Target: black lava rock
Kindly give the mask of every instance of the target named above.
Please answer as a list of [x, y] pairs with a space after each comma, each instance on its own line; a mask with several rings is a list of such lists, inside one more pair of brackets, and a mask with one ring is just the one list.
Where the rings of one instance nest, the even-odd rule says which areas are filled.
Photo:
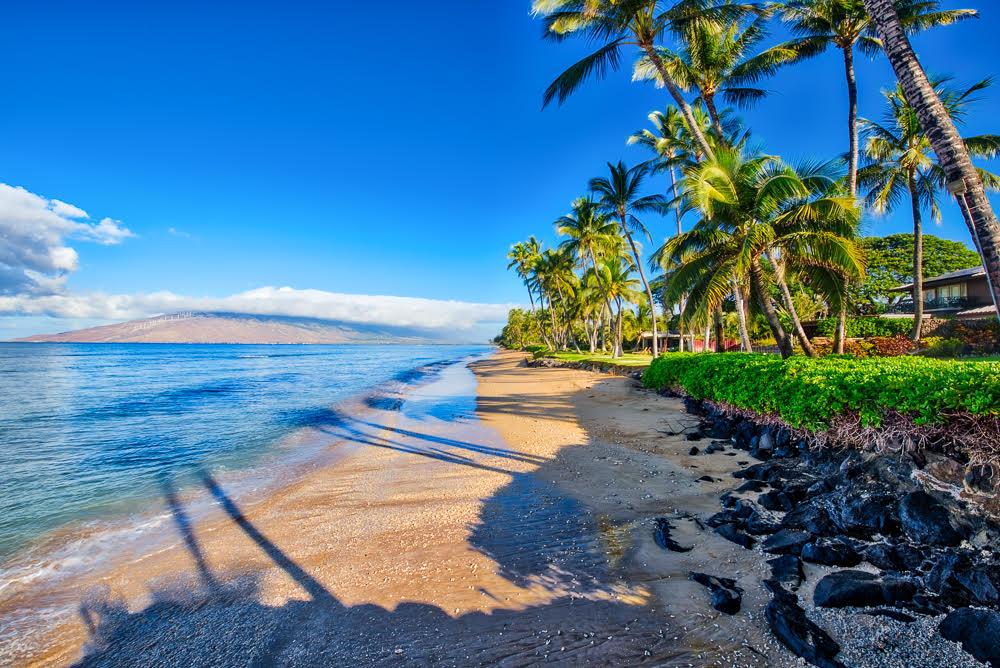
[[765, 585], [774, 597], [765, 608], [765, 615], [774, 636], [793, 653], [819, 668], [844, 668], [844, 664], [834, 659], [840, 650], [839, 645], [823, 630], [807, 618], [795, 595], [783, 589], [779, 583], [773, 580], [765, 580]]
[[948, 614], [939, 626], [939, 632], [946, 639], [961, 644], [964, 650], [981, 662], [987, 663], [995, 668], [1000, 668], [1000, 612], [968, 608], [960, 608]]
[[843, 533], [863, 537], [869, 537], [874, 534], [891, 535], [895, 534], [898, 528], [898, 521], [895, 514], [896, 498], [888, 494], [866, 494], [862, 492], [855, 492], [850, 494], [835, 506], [837, 512], [831, 517]]
[[741, 485], [735, 490], [738, 492], [761, 492], [767, 485], [761, 481], [753, 480], [749, 480]]
[[806, 504], [788, 512], [781, 522], [783, 527], [807, 531], [817, 536], [826, 536], [836, 534], [836, 528], [826, 510], [816, 505]]
[[782, 529], [765, 540], [762, 546], [762, 550], [767, 553], [774, 554], [787, 554], [798, 555], [804, 545], [813, 540], [813, 536], [806, 532], [798, 531], [787, 529]]
[[746, 532], [753, 535], [767, 535], [775, 533], [781, 529], [780, 525], [772, 521], [761, 512], [756, 511], [743, 521], [743, 527]]
[[802, 561], [799, 557], [792, 555], [783, 555], [767, 561], [771, 568], [772, 578], [777, 581], [789, 585], [792, 590], [797, 590], [805, 578], [802, 566]]
[[770, 491], [762, 494], [758, 498], [758, 503], [763, 507], [772, 511], [790, 511], [794, 507], [792, 501], [784, 491]]
[[676, 552], [689, 552], [693, 547], [684, 547], [677, 543], [671, 536], [672, 526], [666, 518], [656, 518], [656, 525], [654, 529], [654, 539], [657, 545], [664, 549]]
[[883, 605], [894, 605], [911, 601], [918, 588], [909, 580], [883, 580], [868, 572], [853, 570], [844, 570], [827, 575], [817, 583], [814, 593], [814, 604], [819, 607], [875, 607]]
[[698, 455], [700, 451], [698, 447], [694, 446], [693, 446], [689, 449], [688, 454], [692, 456]]
[[730, 541], [747, 549], [752, 549], [756, 542], [752, 537], [741, 531], [731, 524], [724, 524], [715, 528], [716, 533]]
[[861, 562], [861, 557], [852, 546], [842, 540], [837, 539], [829, 540], [824, 538], [802, 546], [801, 554], [802, 559], [808, 562], [832, 566], [855, 566]]
[[903, 530], [910, 538], [919, 543], [944, 546], [957, 546], [963, 538], [954, 528], [951, 523], [949, 514], [945, 507], [929, 494], [922, 491], [917, 491], [906, 495], [899, 503], [899, 515]]
[[740, 612], [743, 591], [733, 579], [721, 578], [697, 572], [689, 572], [690, 579], [701, 584], [709, 589], [713, 608], [723, 613], [732, 615]]

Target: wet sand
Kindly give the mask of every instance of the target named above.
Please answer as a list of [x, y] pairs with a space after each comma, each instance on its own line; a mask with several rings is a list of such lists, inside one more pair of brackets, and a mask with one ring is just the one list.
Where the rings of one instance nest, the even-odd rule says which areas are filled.
[[[791, 657], [769, 638], [762, 619], [764, 566], [756, 556], [699, 527], [693, 518], [713, 513], [742, 456], [690, 456], [683, 430], [696, 424], [679, 402], [640, 390], [632, 380], [563, 369], [528, 369], [521, 354], [501, 353], [472, 365], [478, 379], [476, 419], [407, 415], [388, 406], [326, 426], [331, 442], [352, 445], [344, 456], [309, 473], [252, 505], [231, 499], [222, 484], [207, 477], [203, 485], [222, 507], [217, 517], [192, 523], [182, 498], [166, 498], [177, 539], [172, 547], [71, 584], [60, 595], [79, 602], [77, 614], [56, 629], [20, 638], [17, 646], [0, 647], [0, 663], [130, 665], [527, 665], [543, 660], [570, 665], [792, 665]], [[687, 579], [689, 569], [737, 579], [745, 590], [743, 613], [725, 616], [709, 607], [707, 590]], [[686, 553], [664, 551], [653, 542], [653, 519], [668, 516]], [[13, 609], [0, 607], [0, 621]], [[10, 605], [35, 605], [29, 598]]]

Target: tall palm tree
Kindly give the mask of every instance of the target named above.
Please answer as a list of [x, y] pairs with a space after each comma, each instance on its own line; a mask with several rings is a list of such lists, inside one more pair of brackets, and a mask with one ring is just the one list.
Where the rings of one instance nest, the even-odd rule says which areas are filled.
[[[650, 286], [644, 271], [641, 255], [633, 236], [633, 232], [640, 232], [649, 237], [649, 233], [636, 214], [652, 211], [663, 213], [667, 208], [667, 200], [661, 195], [657, 194], [644, 196], [640, 195], [645, 178], [649, 172], [649, 164], [641, 163], [631, 168], [626, 167], [620, 160], [617, 165], [608, 164], [610, 172], [609, 178], [599, 177], [591, 179], [590, 188], [598, 197], [597, 201], [601, 211], [617, 219], [622, 233], [628, 243], [644, 289], [651, 305], [655, 304]], [[652, 318], [652, 352], [654, 356], [658, 355], [658, 336], [657, 317]]]
[[[910, 205], [914, 229], [913, 278], [914, 326], [910, 337], [915, 341], [920, 339], [924, 305], [923, 280], [923, 241], [921, 210], [928, 209], [935, 221], [940, 221], [939, 195], [946, 185], [945, 172], [934, 162], [930, 141], [901, 89], [898, 85], [895, 90], [884, 93], [889, 107], [883, 123], [861, 119], [861, 127], [867, 139], [865, 149], [868, 164], [859, 171], [859, 183], [867, 192], [866, 201], [876, 212], [883, 213], [896, 209], [906, 195]], [[966, 107], [974, 94], [990, 85], [989, 79], [982, 81], [961, 92], [946, 86], [948, 80], [943, 78], [932, 82], [933, 88], [953, 122], [961, 124]], [[972, 156], [991, 158], [1000, 153], [1000, 135], [982, 135], [963, 139]], [[979, 168], [980, 176], [986, 186], [996, 189], [1000, 182], [1000, 177]]]
[[[542, 294], [547, 299], [552, 338], [556, 348], [567, 348], [571, 335], [571, 328], [568, 316], [568, 301], [572, 299], [578, 286], [578, 278], [574, 272], [575, 258], [563, 250], [554, 250], [550, 249], [543, 252], [535, 264], [534, 269]], [[562, 328], [558, 324], [556, 314], [557, 306], [561, 312]]]
[[532, 235], [526, 241], [513, 244], [507, 256], [510, 261], [506, 269], [513, 269], [522, 280], [528, 290], [532, 313], [535, 314], [534, 289], [532, 275], [532, 267], [539, 257], [541, 250], [541, 243]]
[[[865, 6], [865, 0], [791, 0], [783, 4], [782, 17], [797, 37], [783, 45], [798, 52], [801, 59], [820, 54], [832, 46], [840, 50], [843, 56], [848, 94], [848, 182], [851, 193], [857, 195], [857, 173], [859, 156], [858, 93], [854, 62], [856, 48], [869, 55], [875, 55], [882, 47], [876, 29]], [[890, 0], [899, 8], [906, 30], [910, 32], [951, 23], [978, 15], [974, 10], [940, 10], [938, 0]], [[846, 305], [838, 313], [838, 325], [835, 338], [835, 351], [842, 354], [845, 339]]]
[[936, 94], [907, 37], [905, 18], [899, 13], [892, 0], [863, 0], [883, 40], [884, 47], [904, 94], [930, 141], [943, 172], [948, 191], [955, 196], [974, 241], [983, 260], [995, 305], [1000, 318], [1000, 225], [987, 197], [983, 182], [972, 162], [970, 154], [943, 104]]
[[749, 282], [756, 304], [762, 311], [784, 357], [792, 355], [792, 341], [781, 322], [773, 302], [771, 284], [775, 286], [804, 352], [814, 354], [799, 320], [785, 274], [790, 270], [805, 276], [835, 269], [844, 276], [859, 277], [863, 271], [860, 252], [853, 239], [859, 215], [853, 196], [838, 190], [837, 180], [829, 164], [795, 169], [770, 156], [744, 156], [739, 150], [719, 149], [713, 159], [686, 169], [684, 179], [686, 203], [703, 216], [691, 231], [667, 243], [663, 253], [687, 260], [674, 273], [671, 290], [675, 294], [685, 290], [689, 295], [688, 309], [692, 315], [713, 311], [734, 287]]
[[629, 46], [637, 47], [659, 74], [660, 79], [686, 120], [691, 131], [705, 155], [711, 155], [712, 148], [696, 122], [692, 109], [668, 71], [658, 49], [668, 34], [700, 22], [736, 20], [758, 9], [751, 3], [726, 3], [718, 6], [712, 0], [563, 0], [533, 0], [533, 13], [544, 20], [546, 37], [560, 41], [575, 33], [602, 44], [598, 49], [563, 72], [546, 90], [543, 100], [544, 107], [556, 99], [561, 103], [593, 75], [601, 78], [620, 67], [623, 50]]
[[[738, 108], [750, 108], [765, 97], [767, 92], [755, 85], [761, 80], [774, 74], [782, 65], [792, 62], [797, 56], [797, 51], [785, 46], [777, 46], [755, 54], [751, 53], [767, 36], [765, 25], [769, 17], [765, 14], [758, 16], [744, 28], [737, 22], [722, 23], [703, 21], [690, 24], [680, 34], [681, 50], [676, 52], [663, 47], [658, 49], [658, 54], [675, 82], [683, 90], [697, 89], [700, 101], [704, 101], [715, 131], [723, 133], [723, 122], [715, 99], [721, 95], [724, 101]], [[659, 75], [647, 56], [637, 63], [634, 76], [638, 79], [659, 79]]]

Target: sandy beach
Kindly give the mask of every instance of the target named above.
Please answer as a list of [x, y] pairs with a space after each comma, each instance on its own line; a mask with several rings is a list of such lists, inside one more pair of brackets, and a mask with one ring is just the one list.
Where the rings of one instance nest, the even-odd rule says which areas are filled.
[[[717, 511], [719, 493], [734, 486], [730, 474], [744, 457], [718, 454], [689, 457], [684, 430], [696, 423], [679, 401], [642, 390], [634, 380], [565, 369], [525, 368], [523, 354], [501, 352], [471, 365], [477, 379], [476, 418], [411, 418], [387, 405], [328, 427], [332, 448], [352, 444], [342, 456], [309, 472], [267, 497], [241, 506], [216, 479], [204, 478], [205, 491], [220, 503], [218, 515], [195, 523], [186, 515], [184, 498], [166, 498], [176, 536], [172, 546], [64, 585], [60, 600], [78, 600], [76, 614], [51, 629], [31, 633], [0, 649], [0, 663], [23, 665], [315, 665], [526, 665], [543, 660], [570, 665], [784, 665], [792, 659], [765, 631], [760, 612], [767, 598], [759, 584], [765, 568], [753, 554], [698, 526], [693, 518]], [[736, 579], [746, 591], [742, 614], [729, 617], [710, 608], [706, 589], [687, 578], [691, 569]], [[663, 551], [652, 539], [655, 517], [668, 517], [686, 553]], [[1, 620], [40, 602], [28, 596], [0, 607]]]

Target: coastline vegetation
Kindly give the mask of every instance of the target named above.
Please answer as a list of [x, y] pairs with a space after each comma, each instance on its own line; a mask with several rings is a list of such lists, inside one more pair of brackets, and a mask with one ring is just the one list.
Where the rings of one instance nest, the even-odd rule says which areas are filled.
[[[946, 158], [934, 128], [955, 128], [989, 80], [958, 90], [945, 78], [927, 79], [903, 36], [977, 17], [974, 9], [943, 10], [936, 0], [793, 0], [767, 3], [726, 0], [534, 0], [532, 10], [544, 25], [544, 37], [558, 42], [583, 37], [599, 48], [566, 69], [545, 91], [542, 104], [562, 103], [582, 86], [624, 68], [628, 54], [633, 54], [632, 79], [665, 89], [669, 105], [648, 115], [650, 126], [627, 135], [626, 142], [647, 152], [638, 164], [610, 163], [554, 223], [562, 242], [549, 250], [534, 236], [513, 246], [507, 258], [529, 292], [530, 311], [514, 309], [498, 342], [516, 349], [535, 344], [557, 351], [621, 359], [627, 350], [658, 355], [662, 349], [777, 352], [784, 358], [846, 353], [851, 336], [921, 339], [921, 318], [885, 321], [862, 322], [859, 316], [876, 315], [897, 297], [889, 292], [893, 281], [913, 280], [915, 300], [927, 267], [965, 268], [981, 260], [990, 275], [1000, 275], [1000, 228], [990, 210], [970, 210], [984, 188], [998, 189], [1000, 178], [968, 163], [968, 156], [992, 158], [1000, 154], [1000, 135], [967, 136]], [[845, 154], [791, 164], [761, 147], [737, 112], [751, 108], [768, 94], [762, 84], [779, 70], [823, 53], [833, 47], [844, 59], [848, 100]], [[921, 75], [901, 74], [900, 84], [884, 94], [888, 110], [880, 123], [859, 118], [854, 60], [857, 53], [873, 58], [887, 54], [898, 74], [903, 64]], [[924, 261], [923, 211], [935, 218], [950, 197], [968, 221], [978, 252], [952, 248], [929, 236], [927, 248], [948, 256]], [[914, 234], [861, 238], [861, 219], [901, 206], [908, 201], [914, 221]], [[769, 24], [781, 21], [793, 38], [767, 47]], [[669, 216], [677, 230], [665, 239], [651, 231], [655, 217]], [[805, 324], [814, 322], [830, 342], [816, 342]], [[898, 266], [900, 252], [910, 257], [906, 268]], [[642, 243], [650, 244], [645, 265]]]

